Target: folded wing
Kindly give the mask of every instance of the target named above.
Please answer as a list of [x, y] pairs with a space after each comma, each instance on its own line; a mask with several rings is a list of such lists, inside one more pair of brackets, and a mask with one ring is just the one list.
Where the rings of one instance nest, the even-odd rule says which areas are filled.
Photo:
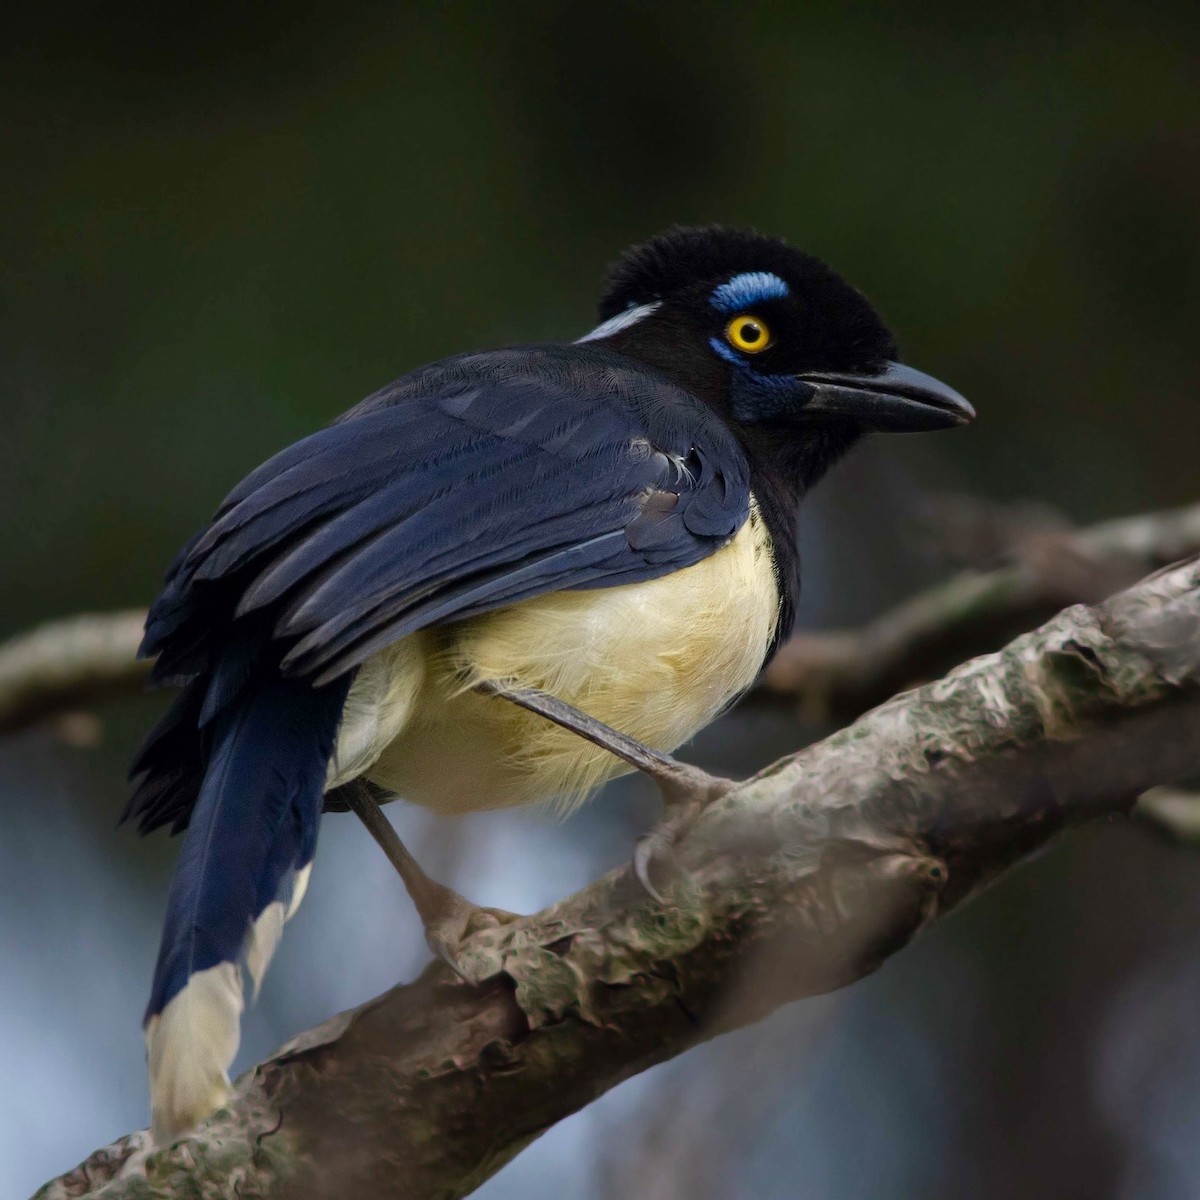
[[134, 768], [144, 779], [128, 810], [148, 829], [171, 820], [180, 828], [192, 801], [186, 768], [193, 729], [206, 726], [238, 697], [238, 675], [213, 668], [235, 627], [261, 626], [284, 675], [322, 685], [353, 670], [378, 649], [422, 627], [455, 621], [553, 590], [611, 586], [655, 577], [695, 563], [725, 544], [748, 517], [750, 497], [746, 460], [732, 435], [703, 405], [682, 390], [611, 352], [582, 345], [500, 351], [445, 360], [392, 384], [332, 425], [275, 456], [233, 490], [208, 527], [180, 554], [149, 617], [143, 652], [158, 655], [156, 678], [187, 684], [177, 708], [151, 736]]

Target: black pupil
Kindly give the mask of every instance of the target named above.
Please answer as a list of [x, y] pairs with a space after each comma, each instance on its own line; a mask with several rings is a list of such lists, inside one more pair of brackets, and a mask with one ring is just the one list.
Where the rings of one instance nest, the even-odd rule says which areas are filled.
[[747, 321], [742, 325], [741, 334], [743, 340], [748, 343], [752, 344], [757, 342], [761, 339], [762, 333], [761, 327], [756, 323], [751, 321]]

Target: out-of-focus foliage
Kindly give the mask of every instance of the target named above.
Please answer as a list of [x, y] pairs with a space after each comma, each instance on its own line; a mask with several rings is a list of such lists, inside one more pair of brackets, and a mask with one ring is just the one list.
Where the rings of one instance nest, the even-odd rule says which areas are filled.
[[[1197, 499], [1200, 156], [1197, 21], [1192, 7], [763, 4], [119, 6], [68, 2], [11, 15], [0, 49], [0, 581], [0, 633], [73, 610], [144, 603], [174, 549], [247, 469], [407, 368], [460, 348], [575, 336], [589, 328], [599, 272], [619, 248], [677, 219], [753, 223], [827, 257], [880, 304], [911, 361], [955, 383], [982, 413], [969, 434], [873, 443], [824, 488], [806, 514], [806, 625], [855, 622], [901, 596], [937, 568], [911, 512], [924, 492], [1045, 500], [1083, 520]], [[873, 1195], [1174, 1198], [1199, 1193], [1200, 1046], [1194, 1010], [1200, 864], [1123, 829], [1085, 837], [1015, 878], [851, 995], [799, 1010], [623, 1088], [522, 1156], [481, 1195], [652, 1196], [794, 1198]], [[122, 799], [121, 768], [156, 702], [113, 713], [100, 749], [68, 752], [44, 730], [0, 747], [0, 1031], [11, 1050], [0, 1083], [0, 1192], [16, 1195], [144, 1117], [138, 1021], [173, 845], [110, 830]], [[248, 1056], [420, 965], [420, 934], [387, 868], [346, 818], [328, 822], [311, 898], [287, 939], [247, 1035]], [[430, 865], [454, 876], [449, 837], [465, 850], [457, 873], [479, 900], [517, 907], [543, 903], [621, 858], [654, 809], [632, 784], [566, 825], [504, 814], [429, 836]], [[800, 740], [785, 721], [737, 716], [698, 747], [705, 761], [746, 770]]]

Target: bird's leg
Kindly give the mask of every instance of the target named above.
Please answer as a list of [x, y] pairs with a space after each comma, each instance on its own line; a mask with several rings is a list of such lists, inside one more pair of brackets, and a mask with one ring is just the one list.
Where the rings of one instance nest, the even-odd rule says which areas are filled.
[[461, 952], [464, 941], [474, 932], [519, 920], [519, 914], [475, 905], [453, 890], [430, 878], [410, 854], [367, 786], [347, 788], [346, 804], [360, 819], [399, 874], [423, 924], [427, 945], [467, 982], [477, 982], [464, 964]]
[[592, 717], [571, 705], [537, 689], [484, 682], [476, 685], [476, 690], [508, 700], [565, 728], [608, 751], [650, 777], [657, 785], [663, 800], [665, 811], [662, 821], [638, 841], [633, 860], [634, 874], [648, 894], [661, 901], [662, 897], [651, 879], [651, 866], [671, 859], [673, 846], [692, 819], [709, 804], [727, 793], [734, 785], [734, 781], [711, 774], [646, 745]]

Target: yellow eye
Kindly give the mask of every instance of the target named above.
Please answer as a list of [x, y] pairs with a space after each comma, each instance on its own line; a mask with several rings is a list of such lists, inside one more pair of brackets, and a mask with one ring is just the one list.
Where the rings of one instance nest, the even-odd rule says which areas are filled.
[[771, 339], [769, 327], [762, 319], [751, 315], [739, 315], [730, 320], [725, 329], [725, 337], [733, 347], [743, 352], [753, 354], [761, 352], [769, 346]]

